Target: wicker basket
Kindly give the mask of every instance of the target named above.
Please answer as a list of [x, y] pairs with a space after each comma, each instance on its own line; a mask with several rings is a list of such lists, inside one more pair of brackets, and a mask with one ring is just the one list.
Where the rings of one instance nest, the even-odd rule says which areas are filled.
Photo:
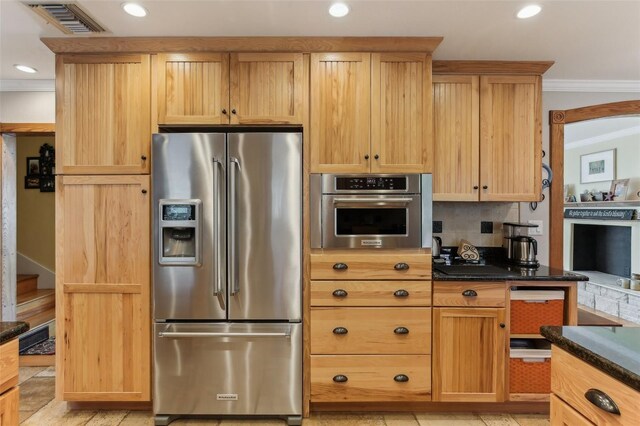
[[550, 358], [540, 358], [536, 359], [520, 358], [511, 358], [510, 362], [509, 393], [534, 393], [547, 394], [551, 392], [551, 362]]
[[511, 334], [540, 334], [539, 328], [543, 325], [563, 325], [564, 311], [564, 291], [517, 290], [511, 291], [511, 309], [510, 320]]

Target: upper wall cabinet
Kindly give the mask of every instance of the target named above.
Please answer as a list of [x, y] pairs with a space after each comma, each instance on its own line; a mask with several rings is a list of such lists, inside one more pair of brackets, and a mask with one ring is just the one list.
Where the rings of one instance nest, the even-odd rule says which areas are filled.
[[56, 126], [58, 174], [138, 174], [149, 173], [149, 145], [151, 136], [150, 103], [150, 55], [58, 55], [56, 61]]
[[430, 170], [431, 164], [431, 58], [428, 54], [358, 53], [311, 54], [311, 172], [367, 173], [424, 172]]
[[434, 201], [538, 201], [541, 193], [541, 76], [483, 76], [461, 75], [451, 76], [437, 75], [433, 77], [434, 157]]
[[298, 53], [266, 53], [244, 54], [199, 53], [195, 54], [158, 54], [158, 124], [301, 124], [303, 120], [304, 85], [303, 72], [303, 55]]

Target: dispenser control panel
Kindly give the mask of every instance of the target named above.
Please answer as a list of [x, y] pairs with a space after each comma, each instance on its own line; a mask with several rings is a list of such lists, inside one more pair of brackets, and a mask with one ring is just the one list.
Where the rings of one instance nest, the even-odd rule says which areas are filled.
[[196, 220], [196, 206], [193, 204], [164, 204], [162, 207], [162, 220], [167, 221], [189, 221]]
[[201, 200], [191, 199], [182, 200], [170, 199], [159, 200], [158, 211], [159, 220], [158, 239], [159, 263], [163, 265], [180, 266], [196, 266], [200, 264], [201, 236], [200, 224], [201, 220]]

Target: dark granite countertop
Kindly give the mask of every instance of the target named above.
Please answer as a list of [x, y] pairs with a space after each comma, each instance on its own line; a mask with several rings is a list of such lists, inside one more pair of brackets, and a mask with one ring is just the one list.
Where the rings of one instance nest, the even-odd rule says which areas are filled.
[[435, 269], [442, 266], [434, 263], [433, 268], [433, 281], [458, 281], [462, 280], [481, 281], [491, 281], [502, 280], [515, 281], [519, 280], [532, 281], [588, 281], [588, 277], [583, 275], [549, 267], [542, 265], [534, 269], [530, 269], [499, 262], [492, 262], [486, 266], [460, 266], [456, 268], [445, 267], [442, 269], [449, 269], [446, 273]]
[[2, 344], [9, 341], [23, 333], [29, 330], [29, 325], [24, 322], [4, 322], [0, 321], [0, 344]]
[[543, 326], [540, 333], [554, 344], [634, 389], [640, 392], [640, 327], [564, 326]]

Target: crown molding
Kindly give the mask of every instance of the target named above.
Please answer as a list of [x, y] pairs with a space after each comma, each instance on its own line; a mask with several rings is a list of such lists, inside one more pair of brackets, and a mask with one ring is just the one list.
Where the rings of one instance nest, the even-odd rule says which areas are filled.
[[633, 93], [640, 92], [640, 80], [576, 80], [554, 79], [543, 79], [543, 92], [597, 92], [620, 93]]
[[11, 79], [13, 80], [5, 79], [0, 81], [0, 92], [55, 92], [55, 80], [51, 79]]

